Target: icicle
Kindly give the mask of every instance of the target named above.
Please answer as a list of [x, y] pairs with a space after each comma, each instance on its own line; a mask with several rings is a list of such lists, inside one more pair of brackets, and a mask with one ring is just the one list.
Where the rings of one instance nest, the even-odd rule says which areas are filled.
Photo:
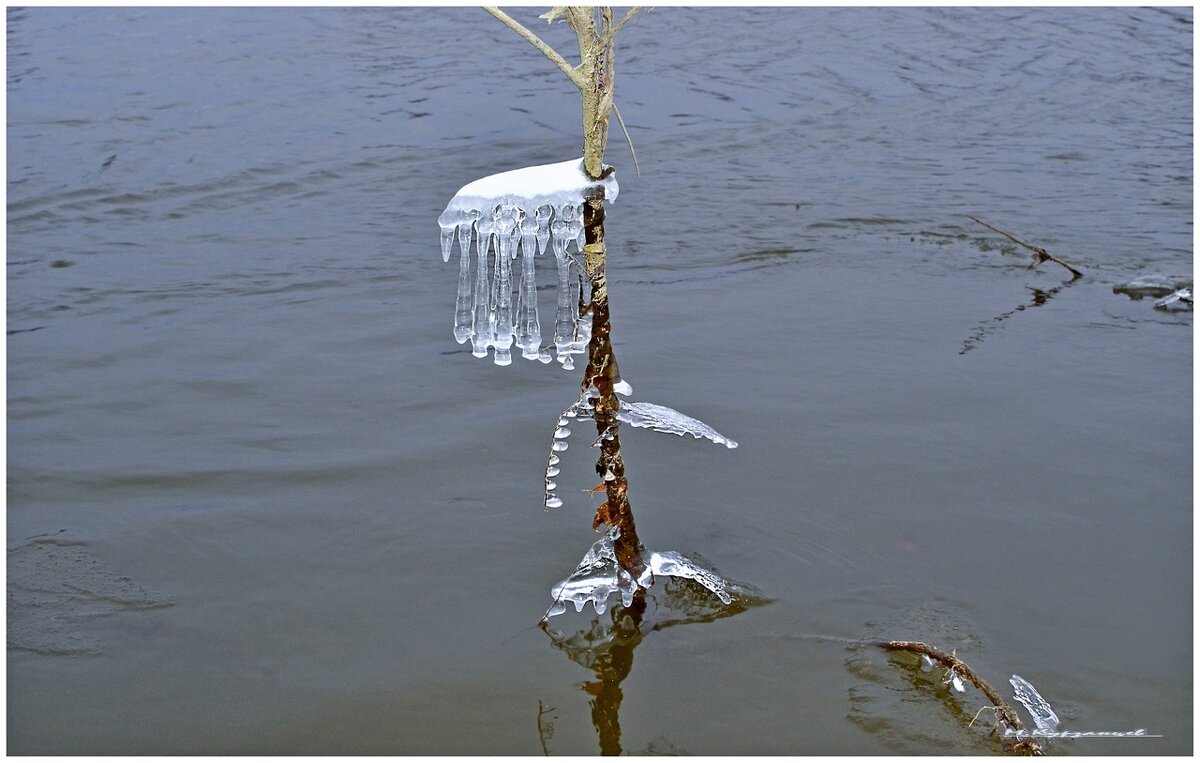
[[513, 341], [512, 295], [511, 264], [519, 231], [518, 225], [521, 212], [518, 207], [510, 205], [499, 205], [493, 213], [496, 247], [496, 279], [493, 285], [494, 295], [495, 356], [494, 361], [497, 365], [507, 365], [511, 363], [511, 355], [510, 351]]
[[491, 329], [493, 325], [490, 313], [490, 280], [488, 258], [490, 243], [491, 215], [483, 215], [475, 224], [477, 239], [477, 274], [474, 295], [472, 333], [472, 354], [477, 357], [486, 357], [492, 338]]
[[472, 325], [474, 310], [471, 285], [470, 261], [471, 236], [473, 223], [481, 214], [476, 210], [472, 210], [470, 218], [458, 223], [457, 232], [460, 248], [460, 267], [456, 301], [454, 335], [457, 342], [462, 344], [472, 337]]
[[[572, 272], [568, 257], [572, 244], [579, 252], [586, 239], [582, 221], [582, 205], [586, 199], [600, 193], [608, 203], [616, 199], [619, 189], [614, 172], [608, 171], [603, 180], [593, 181], [584, 172], [582, 159], [526, 168], [484, 177], [461, 188], [439, 218], [442, 256], [448, 262], [456, 232], [460, 243], [460, 269], [456, 301], [454, 335], [461, 344], [470, 339], [474, 356], [485, 357], [489, 347], [495, 347], [495, 363], [505, 366], [511, 361], [511, 347], [515, 342], [524, 357], [546, 363], [552, 358], [540, 348], [542, 339], [537, 310], [536, 277], [533, 259], [552, 247], [559, 269], [558, 308], [555, 321], [554, 351], [565, 370], [573, 368], [572, 354], [585, 353], [591, 330], [590, 320], [580, 320], [579, 305], [590, 298], [590, 288], [577, 267], [575, 275], [581, 284], [571, 282]], [[511, 261], [520, 252], [523, 256], [514, 313]], [[471, 283], [471, 231], [476, 234], [475, 282]]]
[[526, 214], [520, 223], [522, 263], [519, 308], [517, 314], [517, 343], [525, 359], [538, 359], [541, 338], [537, 307], [536, 281], [534, 263], [537, 245], [536, 240], [539, 222], [534, 215]]
[[545, 253], [550, 239], [550, 222], [553, 212], [553, 207], [550, 205], [543, 205], [536, 210], [536, 227], [537, 250], [539, 255]]
[[632, 604], [637, 585], [628, 571], [623, 568], [617, 560], [615, 552], [615, 541], [620, 535], [620, 528], [613, 527], [594, 543], [569, 577], [553, 586], [551, 592], [554, 602], [544, 616], [544, 620], [566, 611], [566, 602], [573, 603], [577, 612], [581, 612], [586, 604], [591, 602], [597, 614], [602, 614], [607, 610], [609, 597], [615, 593], [619, 594], [623, 605], [627, 607]]
[[574, 324], [578, 317], [577, 306], [573, 304], [571, 299], [570, 264], [566, 251], [568, 223], [566, 217], [574, 212], [571, 205], [563, 205], [555, 210], [555, 219], [551, 225], [552, 245], [558, 268], [557, 307], [554, 339], [557, 358], [561, 363], [568, 356], [574, 334]]

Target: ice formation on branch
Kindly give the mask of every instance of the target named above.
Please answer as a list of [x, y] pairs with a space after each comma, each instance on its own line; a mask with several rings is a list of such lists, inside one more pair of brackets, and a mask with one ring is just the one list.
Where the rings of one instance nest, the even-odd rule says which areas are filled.
[[1013, 697], [1022, 704], [1030, 714], [1034, 721], [1038, 733], [1049, 733], [1057, 731], [1060, 725], [1060, 720], [1049, 704], [1030, 683], [1015, 673], [1009, 680], [1014, 690]]
[[587, 602], [591, 601], [597, 614], [603, 614], [607, 609], [609, 595], [619, 592], [624, 606], [631, 606], [637, 585], [631, 575], [617, 561], [614, 544], [620, 533], [620, 527], [613, 527], [594, 543], [569, 577], [555, 585], [550, 591], [555, 601], [544, 616], [544, 620], [566, 611], [566, 601], [573, 603], [577, 612], [581, 612]]
[[[634, 427], [649, 428], [659, 432], [679, 435], [690, 434], [696, 439], [703, 437], [732, 449], [738, 446], [737, 442], [722, 435], [705, 423], [665, 406], [649, 403], [620, 400], [615, 418]], [[553, 480], [559, 473], [560, 454], [569, 448], [566, 439], [573, 433], [569, 426], [575, 420], [588, 420], [594, 417], [594, 406], [592, 400], [600, 398], [596, 387], [590, 387], [576, 402], [562, 412], [555, 428], [545, 475], [544, 503], [549, 510], [562, 507], [562, 501], [555, 493], [558, 484]], [[620, 379], [613, 388], [622, 394], [632, 393], [632, 386]], [[593, 446], [599, 446], [601, 441], [612, 436], [606, 433], [592, 442]], [[612, 478], [605, 474], [606, 481]]]
[[[579, 259], [568, 251], [573, 247], [577, 256], [584, 245], [582, 206], [586, 198], [602, 195], [608, 203], [616, 199], [619, 189], [614, 172], [605, 166], [605, 177], [597, 182], [587, 177], [582, 159], [524, 168], [493, 175], [469, 183], [457, 192], [439, 218], [442, 258], [448, 262], [456, 240], [460, 248], [459, 273], [453, 334], [460, 345], [470, 340], [475, 357], [486, 357], [489, 348], [494, 348], [494, 361], [498, 366], [511, 364], [511, 347], [515, 342], [524, 358], [550, 362], [549, 348], [542, 352], [534, 259], [551, 249], [557, 262], [557, 307], [553, 340], [558, 359], [565, 369], [573, 368], [573, 355], [586, 352], [591, 330], [591, 320], [580, 320], [580, 308], [591, 296]], [[521, 256], [521, 273], [514, 287], [512, 261]]]
[[1193, 296], [1191, 290], [1187, 288], [1182, 288], [1157, 301], [1154, 306], [1159, 309], [1169, 310], [1192, 309], [1193, 305]]
[[653, 403], [622, 401], [617, 415], [618, 419], [634, 427], [652, 429], [658, 432], [679, 435], [690, 434], [696, 439], [703, 437], [732, 449], [738, 446], [737, 442], [725, 437], [703, 422], [683, 414], [671, 408]]
[[588, 602], [592, 603], [597, 615], [602, 615], [607, 610], [609, 596], [619, 592], [623, 606], [631, 606], [637, 587], [650, 588], [658, 577], [687, 579], [692, 580], [710, 591], [726, 606], [733, 602], [728, 590], [729, 583], [714, 572], [673, 551], [661, 552], [643, 552], [644, 570], [636, 581], [617, 561], [614, 544], [620, 533], [619, 527], [613, 527], [595, 542], [569, 577], [552, 587], [551, 592], [554, 602], [543, 617], [544, 621], [566, 611], [567, 601], [580, 613]]
[[700, 566], [677, 552], [667, 551], [665, 552], [650, 552], [649, 557], [645, 559], [646, 567], [637, 582], [643, 587], [648, 588], [653, 584], [655, 576], [684, 578], [693, 580], [716, 595], [725, 604], [730, 604], [733, 600], [726, 590], [727, 582], [712, 571]]

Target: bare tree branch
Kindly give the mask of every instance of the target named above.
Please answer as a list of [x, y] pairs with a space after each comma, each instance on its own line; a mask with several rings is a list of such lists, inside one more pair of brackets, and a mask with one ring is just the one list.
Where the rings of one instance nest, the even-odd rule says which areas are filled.
[[637, 176], [640, 177], [640, 169], [632, 140], [624, 122], [620, 112], [614, 101], [612, 106], [620, 125], [629, 145]]
[[496, 7], [484, 6], [485, 10], [510, 28], [540, 51], [551, 61], [562, 70], [576, 87], [582, 90], [585, 86], [586, 82], [583, 76], [573, 67], [554, 49], [521, 24]]
[[619, 21], [605, 35], [601, 42], [605, 46], [609, 45], [625, 24], [635, 16], [642, 8], [636, 6], [630, 8]]

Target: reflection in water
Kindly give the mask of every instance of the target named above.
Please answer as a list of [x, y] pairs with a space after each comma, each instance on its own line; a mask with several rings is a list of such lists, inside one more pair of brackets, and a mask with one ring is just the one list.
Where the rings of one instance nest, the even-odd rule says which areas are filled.
[[1002, 323], [1012, 316], [1029, 308], [1039, 307], [1044, 305], [1064, 288], [1076, 282], [1079, 278], [1072, 278], [1071, 280], [1045, 291], [1034, 287], [1028, 287], [1031, 293], [1031, 301], [1027, 304], [1021, 304], [992, 318], [980, 322], [964, 342], [959, 354], [965, 354], [981, 344], [985, 338], [999, 328]]
[[[578, 664], [594, 673], [596, 679], [583, 683], [582, 688], [590, 697], [592, 722], [597, 732], [601, 755], [620, 755], [622, 751], [619, 713], [623, 696], [621, 685], [632, 669], [634, 651], [648, 634], [678, 625], [710, 622], [738, 614], [752, 607], [768, 604], [771, 600], [750, 585], [731, 583], [727, 590], [733, 601], [725, 605], [708, 590], [691, 580], [671, 578], [664, 584], [649, 588], [644, 599], [637, 600], [629, 607], [615, 607], [605, 615], [593, 616], [589, 626], [571, 634], [552, 628], [546, 620], [540, 625], [553, 645]], [[539, 713], [539, 729], [544, 749], [547, 736]]]

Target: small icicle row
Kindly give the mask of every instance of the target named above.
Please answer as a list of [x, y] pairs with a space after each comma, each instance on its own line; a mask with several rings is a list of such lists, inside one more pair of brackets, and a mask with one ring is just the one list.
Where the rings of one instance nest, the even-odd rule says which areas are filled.
[[[583, 241], [582, 206], [577, 204], [543, 205], [530, 212], [513, 203], [501, 203], [486, 211], [448, 211], [440, 218], [442, 259], [448, 262], [456, 238], [460, 248], [459, 273], [455, 306], [454, 337], [461, 344], [470, 341], [475, 357], [486, 357], [489, 348], [494, 348], [494, 361], [498, 366], [511, 364], [511, 347], [515, 344], [524, 358], [548, 363], [552, 358], [547, 351], [551, 345], [564, 369], [574, 368], [574, 355], [586, 353], [592, 326], [584, 306], [590, 301], [590, 289], [578, 258]], [[558, 268], [558, 301], [553, 343], [543, 350], [538, 308], [535, 258], [549, 251], [553, 251]], [[520, 272], [515, 284], [511, 261], [521, 256]], [[472, 274], [472, 237], [475, 241], [474, 278]]]

